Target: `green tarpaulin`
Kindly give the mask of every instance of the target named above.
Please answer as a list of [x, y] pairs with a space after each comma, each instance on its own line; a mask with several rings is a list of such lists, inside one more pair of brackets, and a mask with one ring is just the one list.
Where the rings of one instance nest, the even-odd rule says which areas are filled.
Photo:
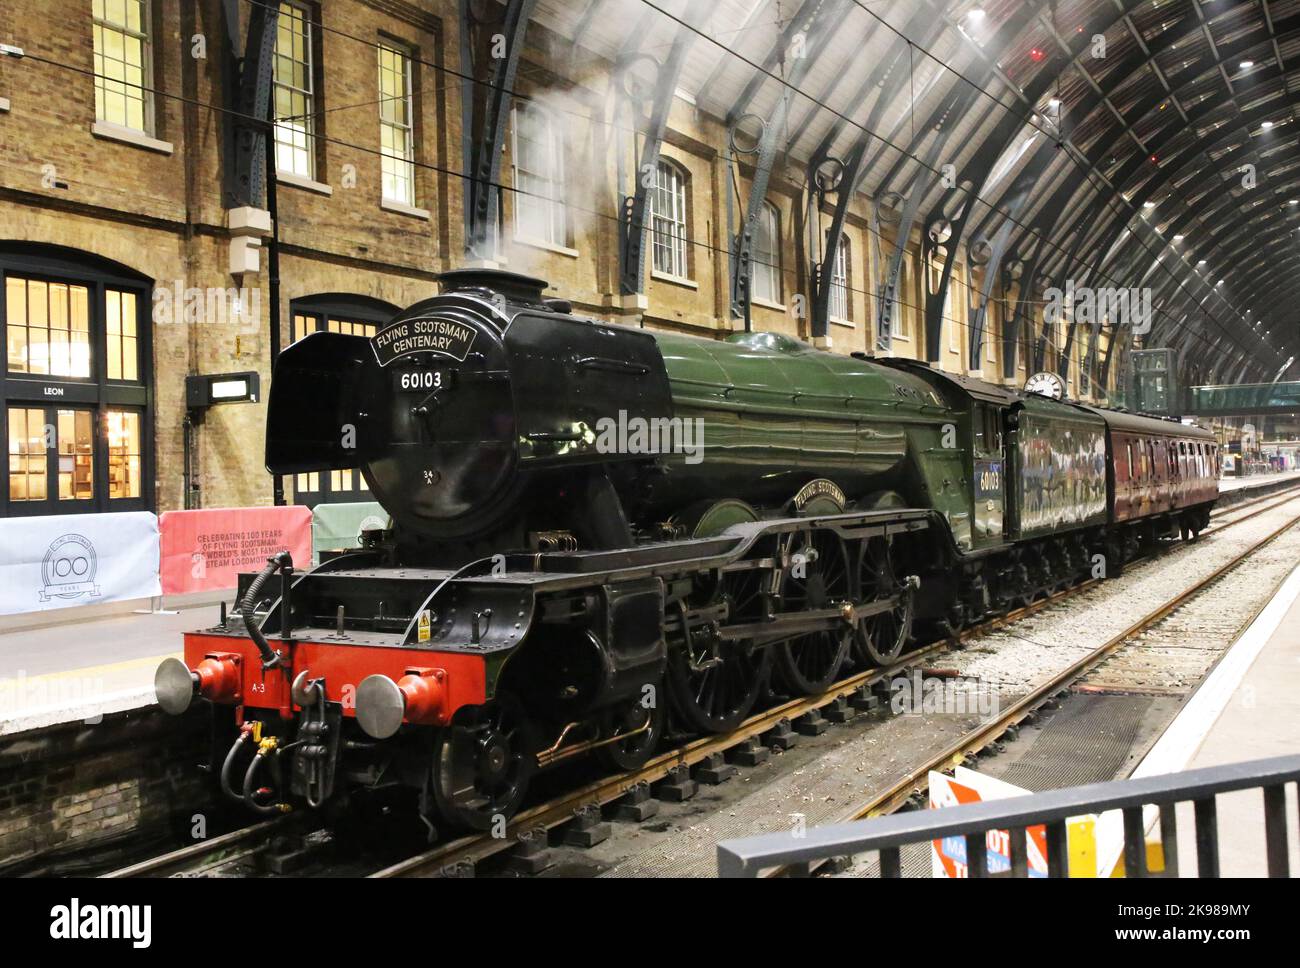
[[360, 546], [360, 531], [388, 527], [389, 516], [377, 502], [357, 502], [353, 503], [320, 503], [312, 510], [313, 566], [319, 563], [321, 551], [356, 548]]

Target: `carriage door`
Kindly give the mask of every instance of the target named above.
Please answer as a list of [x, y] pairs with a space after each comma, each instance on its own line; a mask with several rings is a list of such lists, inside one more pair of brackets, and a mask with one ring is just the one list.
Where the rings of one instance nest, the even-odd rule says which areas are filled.
[[976, 403], [972, 414], [973, 434], [973, 464], [974, 536], [987, 541], [1001, 541], [1004, 535], [1005, 473], [1001, 408], [985, 403]]

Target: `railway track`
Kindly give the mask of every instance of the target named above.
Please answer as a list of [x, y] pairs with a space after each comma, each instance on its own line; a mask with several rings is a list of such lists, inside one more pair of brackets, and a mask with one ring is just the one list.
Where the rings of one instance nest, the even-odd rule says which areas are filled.
[[249, 860], [256, 854], [266, 850], [274, 836], [284, 828], [287, 818], [278, 818], [258, 823], [129, 865], [102, 875], [106, 878], [161, 877], [180, 876], [206, 876], [216, 869]]
[[[545, 831], [573, 822], [576, 816], [629, 797], [658, 781], [675, 776], [808, 715], [845, 702], [866, 701], [875, 686], [986, 633], [1013, 624], [1044, 609], [1078, 595], [1100, 583], [1091, 578], [1005, 614], [967, 628], [954, 637], [935, 641], [913, 650], [891, 666], [861, 671], [840, 681], [821, 694], [784, 702], [753, 716], [731, 733], [699, 738], [661, 754], [636, 771], [595, 780], [518, 813], [499, 835], [475, 834], [448, 841], [370, 873], [373, 878], [469, 875], [483, 861], [545, 839]], [[213, 876], [232, 867], [255, 863], [284, 829], [285, 818], [276, 818], [111, 872], [107, 877], [180, 876]], [[964, 751], [946, 751], [941, 761], [947, 765], [954, 755], [959, 763], [964, 757], [993, 741], [1020, 719], [1105, 657], [1100, 653], [1080, 671], [1067, 670], [1059, 682], [1048, 683], [1013, 706], [998, 719], [1008, 723], [978, 730], [957, 741]], [[1300, 482], [1293, 487], [1217, 511], [1202, 541], [1295, 499]], [[908, 801], [933, 765], [910, 772], [903, 784], [844, 819], [890, 812]], [[1296, 518], [1185, 594], [1192, 594], [1297, 522]], [[1171, 611], [1180, 603], [1175, 600], [1166, 607]]]

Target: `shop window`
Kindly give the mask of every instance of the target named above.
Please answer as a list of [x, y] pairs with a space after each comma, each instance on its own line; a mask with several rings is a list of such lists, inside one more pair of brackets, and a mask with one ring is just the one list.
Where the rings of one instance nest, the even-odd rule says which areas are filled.
[[152, 303], [150, 282], [128, 268], [90, 254], [58, 246], [10, 241], [0, 243], [0, 284], [5, 292], [0, 308], [0, 340], [5, 346], [4, 380], [0, 380], [0, 433], [7, 460], [0, 468], [0, 516], [149, 509], [152, 505], [151, 356], [148, 308]]
[[44, 409], [12, 407], [8, 409], [8, 452], [9, 500], [14, 502], [45, 501], [48, 497], [47, 447]]
[[106, 366], [108, 379], [135, 381], [138, 377], [137, 304], [135, 293], [109, 289], [105, 291]]
[[132, 411], [110, 409], [107, 413], [108, 463], [108, 486], [110, 499], [139, 498], [142, 492], [141, 474], [142, 465], [140, 413]]
[[7, 363], [10, 372], [35, 375], [86, 378], [91, 375], [91, 351], [89, 327], [88, 287], [11, 275], [6, 277]]
[[88, 410], [58, 410], [57, 415], [56, 434], [58, 488], [59, 501], [71, 500], [82, 501], [91, 500], [94, 495], [94, 439], [93, 414]]

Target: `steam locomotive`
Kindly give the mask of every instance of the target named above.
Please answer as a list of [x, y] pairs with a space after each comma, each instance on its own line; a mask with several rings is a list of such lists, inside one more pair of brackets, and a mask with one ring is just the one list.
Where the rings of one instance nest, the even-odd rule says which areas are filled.
[[916, 633], [945, 633], [1128, 561], [1159, 539], [1203, 530], [1217, 495], [1218, 454], [1212, 435], [1191, 426], [1024, 394], [912, 361], [833, 355], [782, 335], [744, 332], [717, 341], [578, 319], [540, 280], [502, 271], [458, 270], [441, 275], [442, 292], [398, 314], [371, 338], [319, 331], [284, 349], [275, 365], [268, 404], [266, 466], [274, 475], [357, 467], [390, 516], [387, 528], [364, 533], [361, 549], [324, 555], [319, 566], [300, 572], [285, 553], [240, 580], [237, 609], [221, 625], [185, 635], [184, 660], [164, 661], [155, 678], [159, 704], [178, 715], [200, 697], [214, 712], [213, 765], [226, 792], [262, 814], [344, 802], [353, 792], [411, 789], [429, 822], [482, 830], [517, 811], [536, 772], [590, 753], [615, 770], [633, 769], [653, 755], [665, 732], [724, 732], [737, 727], [764, 693], [793, 696], [821, 692], [850, 665], [892, 664]]

